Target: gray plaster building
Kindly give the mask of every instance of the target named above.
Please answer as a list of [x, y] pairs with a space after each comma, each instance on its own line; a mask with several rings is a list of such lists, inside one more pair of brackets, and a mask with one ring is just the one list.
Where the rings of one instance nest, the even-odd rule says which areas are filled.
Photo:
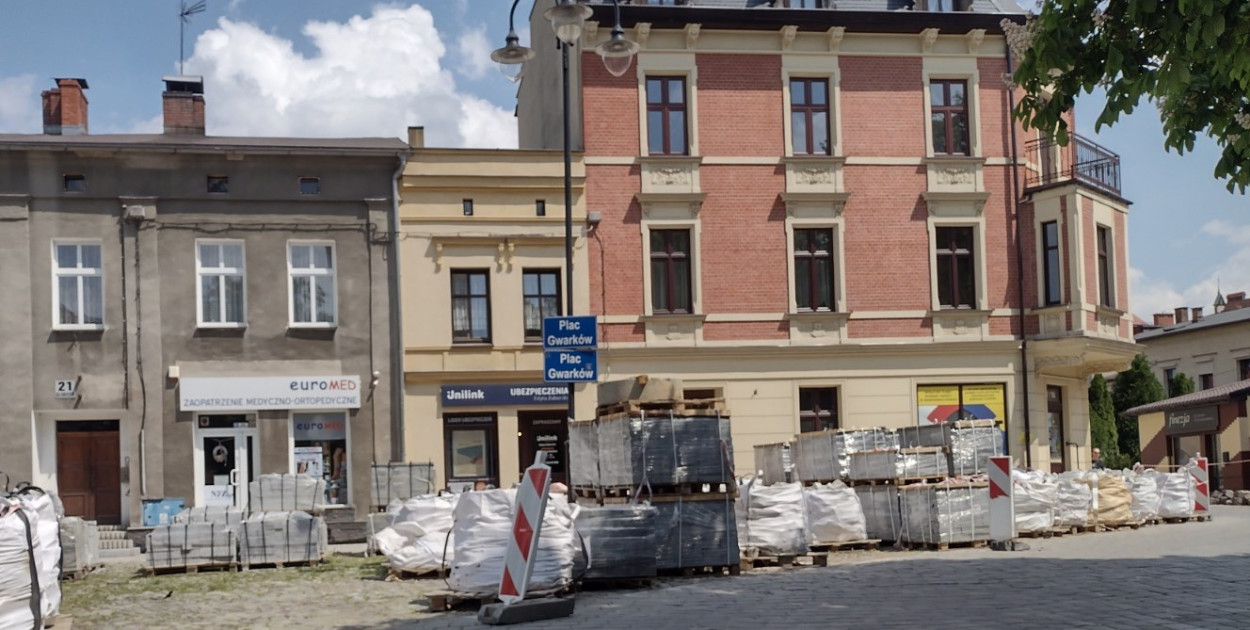
[[355, 509], [357, 519], [369, 508], [369, 465], [399, 458], [392, 450], [393, 405], [390, 292], [394, 180], [408, 149], [399, 139], [315, 139], [214, 137], [205, 135], [203, 83], [196, 77], [166, 77], [163, 134], [90, 135], [85, 79], [62, 79], [43, 95], [44, 134], [0, 135], [0, 371], [0, 472], [59, 492], [69, 513], [129, 527], [141, 524], [144, 499], [181, 498], [188, 505], [247, 504], [247, 481], [263, 473], [308, 472], [328, 479], [327, 502]]

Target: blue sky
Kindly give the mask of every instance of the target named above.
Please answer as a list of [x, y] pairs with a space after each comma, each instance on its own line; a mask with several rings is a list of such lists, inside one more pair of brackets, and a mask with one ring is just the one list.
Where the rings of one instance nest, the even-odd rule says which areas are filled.
[[[208, 11], [192, 17], [187, 30], [187, 74], [204, 74], [210, 135], [402, 136], [407, 125], [425, 125], [430, 145], [496, 147], [515, 146], [514, 85], [504, 80], [487, 57], [506, 35], [509, 0], [434, 0], [388, 4], [343, 0], [208, 0]], [[39, 132], [39, 92], [52, 86], [51, 76], [88, 78], [92, 133], [160, 131], [160, 76], [177, 73], [179, 52], [178, 0], [6, 0], [0, 33], [0, 132]], [[1241, 194], [1231, 194], [1211, 174], [1219, 153], [1211, 141], [1200, 141], [1194, 153], [1183, 156], [1165, 152], [1156, 109], [1144, 102], [1135, 113], [1093, 138], [1122, 156], [1123, 195], [1134, 202], [1130, 218], [1130, 268], [1132, 310], [1143, 317], [1178, 306], [1211, 306], [1218, 280], [1225, 293], [1250, 289], [1250, 203]], [[1078, 106], [1078, 131], [1089, 136], [1102, 100], [1093, 95]], [[523, 1], [518, 9], [518, 27], [526, 22], [531, 2]]]

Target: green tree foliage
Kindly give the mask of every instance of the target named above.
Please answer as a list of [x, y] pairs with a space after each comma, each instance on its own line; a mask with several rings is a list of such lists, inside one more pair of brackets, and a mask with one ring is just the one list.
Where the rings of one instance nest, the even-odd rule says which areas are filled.
[[1174, 397], [1195, 392], [1195, 385], [1193, 380], [1183, 373], [1179, 372], [1173, 376], [1172, 380], [1168, 385], [1168, 397]]
[[1150, 368], [1149, 359], [1143, 354], [1138, 354], [1134, 358], [1129, 368], [1117, 375], [1112, 388], [1111, 396], [1115, 411], [1119, 452], [1133, 462], [1138, 461], [1140, 456], [1139, 434], [1136, 417], [1123, 416], [1125, 410], [1164, 399], [1164, 389]]
[[1115, 409], [1107, 383], [1102, 374], [1096, 374], [1091, 381], [1088, 392], [1091, 429], [1093, 446], [1100, 449], [1105, 463], [1117, 460], [1119, 453]]
[[1003, 20], [1007, 39], [1017, 63], [1012, 80], [1026, 92], [1013, 113], [1029, 127], [1039, 129], [1066, 144], [1069, 133], [1063, 115], [1074, 108], [1076, 96], [1104, 87], [1108, 98], [1094, 129], [1114, 124], [1122, 114], [1131, 113], [1143, 97], [1153, 100], [1160, 111], [1167, 149], [1182, 153], [1193, 150], [1196, 134], [1206, 134], [1222, 147], [1223, 153], [1213, 172], [1216, 178], [1226, 178], [1229, 190], [1244, 190], [1250, 182], [1250, 56], [1250, 3], [1245, 0], [1043, 0], [1038, 16], [1031, 16], [1025, 26]]

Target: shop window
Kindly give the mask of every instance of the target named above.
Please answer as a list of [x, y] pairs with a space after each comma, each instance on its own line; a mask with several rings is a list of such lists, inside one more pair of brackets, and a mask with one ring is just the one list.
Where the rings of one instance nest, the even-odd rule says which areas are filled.
[[324, 479], [326, 483], [326, 503], [332, 505], [349, 505], [349, 491], [350, 483], [349, 466], [350, 454], [347, 436], [347, 414], [343, 412], [292, 413], [293, 458], [297, 474], [303, 474]]
[[[951, 385], [922, 385], [917, 387], [917, 420], [919, 425], [962, 420], [993, 420], [995, 426], [1002, 431], [1006, 430], [1008, 420], [1006, 412], [1005, 393], [1005, 385], [998, 383]], [[1006, 438], [1004, 434], [1003, 454], [1009, 455]]]
[[799, 388], [800, 432], [812, 432], [838, 428], [837, 387], [824, 387], [822, 388]]
[[493, 414], [444, 415], [445, 468], [448, 487], [454, 490], [471, 489], [479, 482], [490, 485], [498, 486], [498, 440], [497, 417]]

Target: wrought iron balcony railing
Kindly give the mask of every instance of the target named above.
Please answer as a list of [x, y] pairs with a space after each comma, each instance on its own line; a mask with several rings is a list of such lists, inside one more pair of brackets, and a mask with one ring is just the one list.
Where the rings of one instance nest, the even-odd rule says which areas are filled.
[[1030, 166], [1026, 180], [1026, 190], [1075, 181], [1118, 197], [1121, 195], [1120, 163], [1119, 155], [1092, 141], [1073, 134], [1065, 147], [1052, 140], [1036, 140], [1026, 144], [1026, 156]]

